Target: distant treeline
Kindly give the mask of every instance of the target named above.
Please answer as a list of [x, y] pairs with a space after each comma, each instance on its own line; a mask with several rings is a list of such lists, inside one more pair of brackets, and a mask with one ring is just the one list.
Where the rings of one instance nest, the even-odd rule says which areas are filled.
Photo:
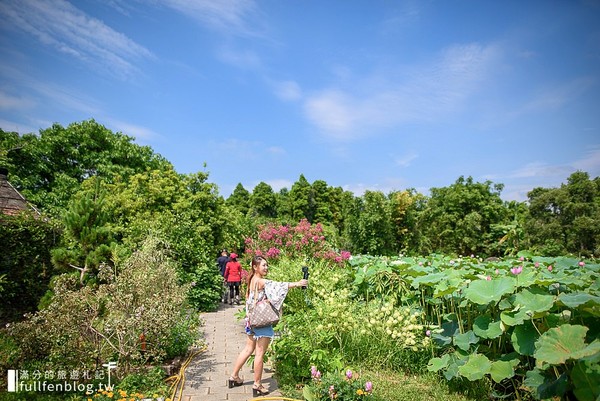
[[132, 137], [112, 132], [92, 119], [64, 127], [57, 124], [40, 132], [22, 135], [0, 130], [0, 167], [8, 170], [8, 180], [41, 214], [12, 217], [0, 214], [0, 241], [4, 248], [0, 255], [0, 322], [9, 321], [50, 302], [52, 295], [51, 279], [62, 273], [74, 273], [82, 284], [95, 285], [101, 266], [117, 267], [150, 237], [158, 239], [175, 263], [181, 283], [203, 283], [190, 289], [189, 299], [194, 307], [206, 310], [218, 304], [222, 284], [214, 266], [217, 250], [224, 247], [243, 254], [245, 238], [255, 236], [260, 226], [268, 223], [296, 225], [302, 219], [322, 225], [328, 242], [338, 249], [357, 254], [385, 255], [442, 253], [483, 257], [512, 255], [521, 250], [530, 250], [539, 255], [575, 254], [581, 256], [598, 255], [600, 250], [600, 178], [591, 179], [586, 172], [576, 172], [559, 188], [535, 188], [529, 193], [527, 202], [503, 202], [500, 196], [502, 185], [460, 177], [448, 187], [432, 188], [430, 197], [409, 189], [385, 194], [379, 191], [366, 191], [361, 197], [318, 179], [310, 184], [302, 174], [292, 186], [276, 192], [263, 181], [249, 192], [240, 183], [226, 200], [221, 196], [216, 185], [208, 181], [208, 173], [178, 174], [171, 163], [148, 147], [135, 144]]

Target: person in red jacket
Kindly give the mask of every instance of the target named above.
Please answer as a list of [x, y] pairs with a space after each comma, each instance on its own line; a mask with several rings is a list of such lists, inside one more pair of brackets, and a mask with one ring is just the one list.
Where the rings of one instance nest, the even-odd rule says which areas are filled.
[[224, 278], [227, 282], [229, 286], [230, 295], [229, 304], [232, 305], [235, 298], [236, 304], [240, 305], [240, 287], [242, 272], [241, 264], [237, 259], [237, 254], [231, 252], [230, 256], [230, 260], [227, 264], [225, 269]]

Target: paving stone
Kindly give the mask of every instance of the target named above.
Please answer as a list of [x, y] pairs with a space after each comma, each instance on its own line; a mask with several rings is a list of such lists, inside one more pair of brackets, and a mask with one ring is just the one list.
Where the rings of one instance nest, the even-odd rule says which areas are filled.
[[[245, 345], [246, 339], [243, 323], [234, 316], [242, 307], [237, 305], [232, 306], [220, 304], [218, 311], [201, 314], [201, 318], [205, 322], [202, 328], [204, 339], [207, 345], [207, 350], [196, 356], [185, 371], [185, 384], [182, 397], [182, 401], [245, 401], [253, 399], [252, 394], [253, 370], [245, 364], [240, 374], [245, 380], [245, 385], [228, 389], [227, 380], [231, 373], [236, 358]], [[271, 392], [268, 396], [281, 396], [270, 366], [265, 365], [263, 376], [263, 383]]]

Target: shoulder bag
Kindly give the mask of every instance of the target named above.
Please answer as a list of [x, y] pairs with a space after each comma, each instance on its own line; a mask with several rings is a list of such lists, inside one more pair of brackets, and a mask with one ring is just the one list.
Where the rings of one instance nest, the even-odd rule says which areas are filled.
[[248, 320], [250, 328], [257, 328], [276, 325], [280, 319], [280, 313], [270, 302], [266, 297], [262, 300], [258, 302], [258, 283], [256, 283], [254, 291], [254, 302], [251, 308], [249, 308], [248, 315]]

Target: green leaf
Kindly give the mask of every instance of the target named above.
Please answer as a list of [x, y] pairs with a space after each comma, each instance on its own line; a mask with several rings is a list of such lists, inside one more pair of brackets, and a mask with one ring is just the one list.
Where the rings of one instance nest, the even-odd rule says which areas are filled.
[[469, 330], [468, 332], [461, 334], [457, 334], [454, 338], [453, 343], [462, 350], [467, 351], [470, 349], [471, 344], [475, 344], [480, 340], [473, 331]]
[[313, 393], [311, 388], [308, 386], [304, 386], [303, 391], [303, 395], [306, 401], [315, 401], [315, 397]]
[[449, 354], [444, 354], [441, 358], [437, 357], [431, 359], [429, 362], [427, 367], [428, 371], [435, 372], [440, 371], [438, 370], [447, 368], [450, 360], [450, 358]]
[[515, 288], [515, 278], [505, 277], [490, 280], [478, 280], [471, 283], [468, 288], [465, 289], [464, 293], [466, 298], [475, 303], [481, 305], [486, 305], [492, 302], [496, 302], [501, 301], [502, 297], [513, 292]]
[[533, 370], [526, 372], [526, 377], [523, 382], [523, 385], [528, 388], [533, 392], [537, 392], [538, 388], [544, 384], [545, 378], [541, 371], [535, 367]]
[[524, 310], [533, 312], [534, 313], [544, 312], [550, 310], [554, 304], [554, 296], [543, 290], [539, 289], [530, 289], [528, 288], [516, 294], [514, 304], [521, 305]]
[[470, 355], [466, 363], [458, 368], [459, 373], [466, 378], [471, 381], [482, 379], [486, 374], [490, 373], [490, 371], [492, 364], [488, 358], [484, 355], [475, 353]]
[[[536, 349], [534, 356], [536, 359], [536, 365], [539, 366], [544, 362], [555, 365], [562, 364], [571, 359], [578, 359], [586, 356], [586, 351], [585, 336], [588, 330], [585, 326], [565, 324], [558, 327], [550, 329], [541, 335], [534, 345]], [[592, 348], [589, 355], [594, 353]]]
[[558, 298], [558, 301], [562, 302], [566, 306], [570, 308], [576, 308], [581, 305], [591, 301], [596, 304], [600, 304], [600, 297], [592, 295], [588, 293], [582, 292], [577, 292], [573, 293], [561, 293]]
[[487, 315], [479, 315], [474, 321], [473, 326], [473, 330], [476, 335], [482, 338], [491, 339], [497, 338], [502, 335], [503, 331], [502, 326], [502, 322], [498, 321], [492, 322], [491, 316]]
[[596, 364], [591, 364], [588, 362], [580, 361], [575, 365], [570, 373], [570, 376], [574, 386], [574, 392], [578, 400], [583, 401], [592, 401], [597, 400], [600, 395], [600, 365]]
[[506, 361], [500, 360], [492, 362], [490, 370], [490, 374], [492, 378], [496, 383], [500, 383], [502, 380], [513, 377], [515, 374], [514, 368], [520, 363], [519, 359], [511, 359], [513, 360]]
[[522, 355], [532, 356], [535, 351], [535, 343], [539, 337], [539, 334], [533, 325], [534, 322], [528, 321], [523, 324], [515, 327], [511, 336], [511, 341], [515, 351]]
[[523, 324], [526, 320], [530, 320], [532, 318], [524, 311], [520, 310], [516, 312], [505, 312], [507, 311], [502, 312], [500, 316], [501, 320], [505, 325], [510, 326], [515, 326]]

